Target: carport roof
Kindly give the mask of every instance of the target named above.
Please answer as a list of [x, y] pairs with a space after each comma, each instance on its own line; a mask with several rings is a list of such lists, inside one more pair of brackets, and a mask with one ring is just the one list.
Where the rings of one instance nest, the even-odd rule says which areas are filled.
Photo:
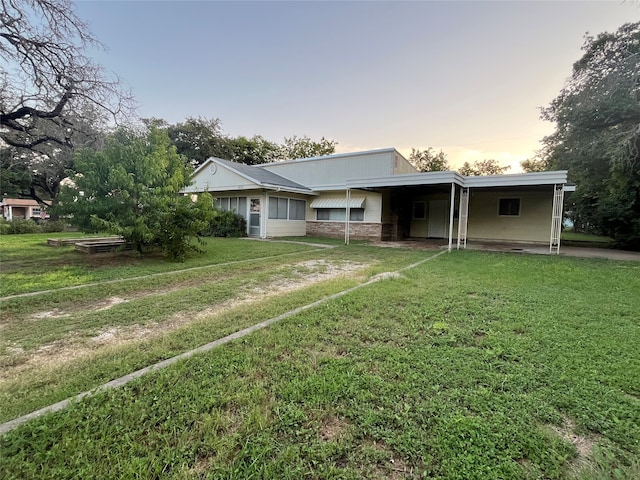
[[427, 172], [412, 174], [403, 174], [384, 177], [348, 180], [346, 184], [347, 188], [403, 187], [410, 186], [455, 184], [461, 187], [477, 188], [498, 187], [512, 187], [563, 184], [567, 183], [567, 170], [516, 174], [508, 174], [481, 176], [463, 176], [453, 171]]
[[347, 180], [346, 188], [363, 188], [386, 187], [392, 187], [415, 186], [426, 185], [449, 184], [454, 183], [462, 187], [465, 178], [456, 172], [450, 171], [444, 171], [442, 172], [427, 172], [411, 174], [401, 174], [384, 177], [349, 180]]

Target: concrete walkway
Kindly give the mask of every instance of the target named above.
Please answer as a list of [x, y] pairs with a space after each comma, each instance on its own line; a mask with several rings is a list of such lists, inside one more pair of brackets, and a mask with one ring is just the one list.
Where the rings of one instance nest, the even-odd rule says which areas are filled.
[[611, 249], [599, 248], [573, 247], [560, 247], [560, 255], [589, 258], [602, 258], [614, 260], [631, 261], [640, 261], [640, 252], [628, 251]]
[[[564, 246], [560, 245], [560, 255], [565, 256], [589, 258], [601, 258], [614, 260], [631, 261], [640, 261], [640, 252], [628, 251], [604, 248], [593, 248], [569, 246]], [[485, 242], [469, 241], [466, 248], [472, 250], [492, 251], [497, 252], [517, 253], [549, 255], [549, 245], [540, 244], [499, 242]], [[438, 239], [409, 239], [400, 241], [388, 241], [372, 242], [371, 244], [379, 247], [416, 249], [427, 250], [442, 250], [448, 247], [446, 240]], [[457, 249], [455, 240], [453, 244], [453, 250]]]
[[[627, 251], [605, 248], [593, 248], [569, 246], [564, 246], [560, 245], [560, 256], [566, 256], [588, 258], [598, 258], [627, 261], [640, 261], [640, 252]], [[519, 253], [538, 254], [544, 254], [549, 255], [549, 245], [515, 243], [469, 242], [466, 248], [477, 250]]]

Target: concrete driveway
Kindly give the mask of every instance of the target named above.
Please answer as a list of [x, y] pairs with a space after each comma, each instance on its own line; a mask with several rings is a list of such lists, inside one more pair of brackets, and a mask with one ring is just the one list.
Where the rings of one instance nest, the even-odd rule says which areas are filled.
[[[567, 246], [560, 245], [560, 256], [567, 256], [589, 258], [601, 258], [614, 260], [635, 261], [640, 261], [640, 252], [627, 251], [603, 248], [594, 248]], [[468, 242], [467, 248], [479, 250], [519, 253], [540, 254], [549, 254], [549, 246], [537, 244], [504, 243], [482, 242]]]

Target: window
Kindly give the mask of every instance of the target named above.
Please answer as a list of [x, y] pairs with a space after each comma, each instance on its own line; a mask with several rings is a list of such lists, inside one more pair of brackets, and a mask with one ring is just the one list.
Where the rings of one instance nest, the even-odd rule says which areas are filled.
[[499, 203], [498, 216], [520, 216], [520, 198], [500, 198]]
[[305, 220], [306, 216], [306, 201], [302, 200], [290, 199], [289, 202], [289, 220]]
[[229, 198], [225, 197], [223, 198], [218, 198], [216, 204], [218, 207], [224, 211], [230, 210], [229, 209]]
[[420, 202], [414, 202], [413, 205], [413, 219], [425, 219], [426, 217], [426, 203], [422, 201]]
[[224, 211], [232, 211], [246, 218], [247, 202], [246, 197], [223, 197], [215, 199], [214, 205], [218, 208]]
[[[316, 210], [316, 220], [335, 221], [345, 221], [346, 213], [346, 209], [342, 208], [320, 208]], [[351, 208], [350, 211], [350, 221], [364, 221], [364, 208]]]
[[242, 216], [246, 219], [247, 217], [247, 198], [245, 197], [239, 197], [238, 200], [238, 208], [237, 213]]
[[32, 210], [32, 216], [39, 216], [41, 213], [41, 208], [35, 207], [33, 207]]
[[280, 197], [269, 197], [269, 219], [288, 219], [288, 199]]
[[269, 219], [305, 220], [306, 214], [306, 201], [303, 200], [291, 199], [280, 197], [269, 197]]

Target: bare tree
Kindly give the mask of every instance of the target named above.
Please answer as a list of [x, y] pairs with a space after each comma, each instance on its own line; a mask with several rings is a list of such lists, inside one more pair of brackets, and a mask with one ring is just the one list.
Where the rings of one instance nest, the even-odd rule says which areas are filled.
[[109, 75], [86, 54], [89, 48], [103, 48], [102, 44], [94, 38], [88, 27], [75, 13], [71, 0], [0, 0], [0, 59], [0, 139], [10, 146], [42, 153], [41, 146], [72, 147], [73, 134], [89, 122], [84, 117], [84, 111], [100, 112], [104, 119], [110, 118], [116, 121], [129, 115], [134, 107], [131, 95], [123, 89], [119, 79]]

